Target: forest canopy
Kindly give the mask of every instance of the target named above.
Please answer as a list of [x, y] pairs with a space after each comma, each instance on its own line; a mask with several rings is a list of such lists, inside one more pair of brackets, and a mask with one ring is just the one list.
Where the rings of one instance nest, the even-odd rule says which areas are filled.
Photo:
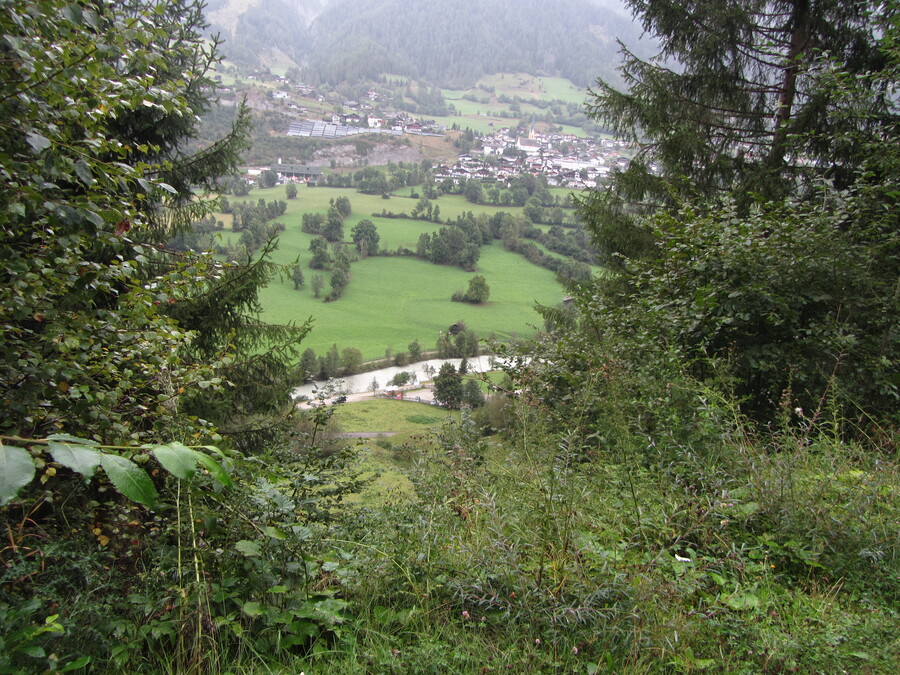
[[411, 3], [398, 0], [333, 0], [308, 24], [303, 20], [304, 8], [279, 0], [263, 3], [244, 11], [229, 41], [229, 56], [246, 66], [261, 66], [261, 57], [275, 45], [298, 62], [308, 62], [302, 77], [314, 84], [327, 83], [332, 85], [375, 79], [387, 73], [422, 79], [443, 86], [472, 86], [482, 75], [498, 72], [524, 72], [565, 77], [584, 87], [601, 71], [612, 78], [617, 37], [635, 46], [640, 34], [626, 15], [584, 0], [560, 0], [550, 3], [538, 0], [522, 0], [512, 3], [495, 0], [466, 0], [450, 3], [426, 0]]

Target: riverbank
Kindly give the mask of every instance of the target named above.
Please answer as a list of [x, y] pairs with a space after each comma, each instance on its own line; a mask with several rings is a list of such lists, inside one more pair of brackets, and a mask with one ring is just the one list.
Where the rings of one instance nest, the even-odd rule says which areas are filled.
[[[431, 359], [402, 366], [392, 366], [322, 382], [316, 382], [296, 388], [293, 393], [294, 398], [299, 400], [314, 399], [322, 392], [333, 390], [327, 396], [331, 398], [338, 395], [347, 395], [349, 400], [363, 400], [359, 398], [350, 399], [351, 395], [361, 395], [371, 397], [375, 392], [389, 390], [417, 391], [424, 388], [422, 383], [429, 382], [438, 373], [442, 365], [449, 363], [458, 369], [462, 362], [466, 360], [468, 372], [475, 373], [486, 373], [495, 369], [495, 359], [491, 354], [463, 359], [459, 358], [443, 359]], [[408, 373], [411, 379], [411, 384], [396, 388], [387, 386], [398, 374], [403, 372]], [[433, 400], [433, 394], [426, 400], [429, 392], [421, 394], [424, 403]]]

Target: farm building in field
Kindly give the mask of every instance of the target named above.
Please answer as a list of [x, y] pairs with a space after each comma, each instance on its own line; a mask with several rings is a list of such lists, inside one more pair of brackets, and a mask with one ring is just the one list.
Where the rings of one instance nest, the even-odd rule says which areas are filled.
[[271, 169], [280, 175], [281, 179], [294, 180], [301, 180], [307, 182], [317, 182], [323, 174], [322, 170], [316, 167], [305, 165], [285, 164], [279, 163], [272, 165]]

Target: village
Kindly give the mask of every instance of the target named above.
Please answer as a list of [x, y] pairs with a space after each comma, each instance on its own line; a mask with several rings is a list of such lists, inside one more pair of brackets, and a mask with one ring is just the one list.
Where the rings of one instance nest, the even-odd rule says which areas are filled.
[[[540, 132], [532, 121], [528, 129], [508, 127], [498, 129], [495, 133], [475, 137], [472, 150], [469, 154], [461, 154], [453, 165], [443, 163], [436, 166], [434, 173], [436, 182], [450, 177], [455, 183], [472, 178], [488, 183], [506, 184], [515, 177], [526, 173], [546, 177], [548, 186], [578, 190], [596, 187], [614, 168], [625, 169], [634, 148], [623, 142], [610, 138], [593, 138], [555, 132]], [[333, 114], [329, 121], [309, 120], [291, 123], [287, 135], [292, 136], [313, 136], [327, 138], [337, 138], [366, 133], [376, 133], [442, 136], [448, 132], [446, 125], [400, 112], [376, 115], [372, 103], [378, 102], [379, 94], [373, 90], [368, 92], [370, 103], [344, 101], [341, 106], [352, 111], [342, 115]]]
[[[508, 184], [511, 179], [523, 174], [542, 175], [546, 177], [548, 186], [578, 190], [596, 187], [614, 168], [624, 169], [629, 162], [630, 147], [617, 140], [585, 138], [569, 134], [537, 132], [533, 125], [526, 135], [521, 129], [502, 128], [493, 134], [477, 138], [471, 153], [460, 155], [454, 164], [442, 163], [435, 166], [434, 175], [436, 182], [449, 178], [456, 183], [473, 178], [486, 183]], [[286, 135], [334, 139], [369, 133], [398, 135], [409, 134], [443, 136], [447, 130], [445, 126], [412, 117], [405, 113], [387, 118], [367, 117], [352, 113], [344, 116], [333, 115], [330, 121], [306, 120], [291, 123]]]
[[584, 138], [569, 134], [537, 132], [533, 125], [526, 135], [519, 129], [504, 128], [491, 135], [479, 138], [481, 156], [461, 155], [453, 166], [442, 165], [435, 168], [435, 180], [439, 181], [448, 177], [457, 182], [463, 179], [475, 178], [487, 183], [508, 184], [511, 179], [523, 174], [543, 175], [549, 187], [562, 187], [577, 190], [595, 187], [615, 168], [624, 169], [629, 161], [630, 150], [628, 146], [616, 140]]
[[[597, 187], [613, 170], [626, 168], [635, 148], [622, 141], [604, 137], [584, 137], [558, 131], [551, 125], [542, 132], [532, 120], [531, 124], [499, 128], [491, 134], [473, 136], [471, 146], [452, 161], [437, 162], [434, 168], [435, 182], [451, 179], [455, 184], [472, 178], [487, 184], [506, 185], [515, 177], [525, 174], [545, 176], [548, 186], [580, 190]], [[406, 111], [393, 111], [386, 96], [374, 89], [369, 89], [361, 100], [342, 100], [333, 113], [314, 117], [316, 110], [303, 104], [309, 102], [325, 103], [325, 98], [309, 85], [289, 83], [288, 79], [273, 77], [275, 88], [269, 90], [267, 101], [258, 101], [255, 107], [278, 108], [294, 118], [288, 125], [285, 136], [336, 139], [367, 134], [398, 136], [408, 135], [441, 137], [454, 134], [456, 130], [425, 116], [416, 116]], [[283, 172], [282, 179], [317, 180], [322, 172], [305, 167], [299, 176], [288, 170]]]

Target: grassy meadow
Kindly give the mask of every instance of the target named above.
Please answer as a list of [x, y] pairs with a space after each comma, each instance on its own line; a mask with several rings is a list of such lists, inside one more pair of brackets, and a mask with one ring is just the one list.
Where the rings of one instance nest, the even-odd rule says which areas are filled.
[[390, 502], [414, 500], [414, 488], [407, 474], [408, 467], [421, 453], [422, 447], [431, 447], [431, 441], [423, 439], [448, 418], [458, 417], [460, 413], [455, 413], [426, 404], [382, 399], [372, 399], [338, 407], [336, 417], [337, 423], [343, 433], [370, 433], [387, 434], [382, 437], [360, 438], [353, 441], [358, 451], [357, 469], [366, 477], [378, 476], [361, 494], [351, 496], [350, 502], [376, 506]]
[[[468, 127], [477, 132], [489, 134], [502, 127], [515, 126], [520, 118], [532, 115], [543, 116], [546, 110], [528, 101], [559, 101], [581, 105], [587, 99], [585, 90], [562, 78], [541, 77], [517, 73], [499, 73], [482, 77], [475, 86], [464, 90], [442, 89], [445, 100], [453, 105], [459, 113], [459, 117], [446, 117], [439, 120], [449, 126], [455, 122], [463, 129]], [[519, 110], [515, 118], [508, 117], [510, 104], [499, 101], [501, 94], [513, 99], [519, 98]], [[563, 125], [563, 133], [587, 136], [582, 128]], [[468, 95], [478, 100], [468, 100], [463, 97]]]
[[[373, 217], [371, 213], [383, 210], [410, 212], [417, 200], [396, 196], [387, 200], [349, 190], [318, 187], [300, 189], [297, 199], [288, 201], [288, 210], [279, 220], [286, 225], [273, 261], [287, 265], [299, 259], [306, 278], [306, 287], [296, 291], [289, 277], [271, 282], [261, 295], [264, 319], [277, 323], [301, 323], [312, 317], [315, 327], [303, 343], [320, 355], [333, 345], [359, 348], [366, 359], [379, 358], [388, 348], [401, 352], [416, 338], [425, 349], [433, 347], [440, 332], [461, 319], [482, 338], [493, 334], [502, 339], [531, 334], [541, 320], [534, 309], [535, 303], [553, 305], [561, 301], [564, 292], [553, 273], [503, 249], [499, 242], [482, 248], [476, 273], [468, 273], [457, 267], [439, 266], [411, 257], [375, 256], [353, 263], [350, 283], [340, 300], [328, 303], [314, 297], [310, 282], [314, 273], [323, 274], [327, 287], [329, 272], [309, 269], [309, 244], [313, 236], [300, 231], [303, 212], [327, 212], [330, 198], [348, 196], [354, 211], [345, 221], [345, 240], [349, 241], [351, 228], [363, 218], [372, 219], [379, 231], [381, 247], [392, 251], [402, 247], [414, 250], [420, 233], [437, 231], [441, 225], [414, 220]], [[483, 274], [491, 290], [490, 302], [479, 306], [449, 300], [456, 289], [465, 290], [472, 275]], [[464, 212], [519, 211], [514, 208], [476, 206], [453, 194], [438, 199], [442, 218], [452, 218]], [[255, 191], [243, 200], [284, 199], [284, 186]], [[233, 237], [226, 229], [222, 238]]]
[[562, 78], [544, 77], [518, 73], [498, 73], [482, 77], [474, 87], [464, 90], [442, 89], [445, 99], [454, 101], [454, 106], [465, 94], [472, 94], [479, 98], [489, 95], [492, 89], [495, 97], [504, 94], [511, 98], [518, 97], [522, 99], [547, 101], [560, 100], [566, 103], [582, 104], [585, 100], [585, 90]]

